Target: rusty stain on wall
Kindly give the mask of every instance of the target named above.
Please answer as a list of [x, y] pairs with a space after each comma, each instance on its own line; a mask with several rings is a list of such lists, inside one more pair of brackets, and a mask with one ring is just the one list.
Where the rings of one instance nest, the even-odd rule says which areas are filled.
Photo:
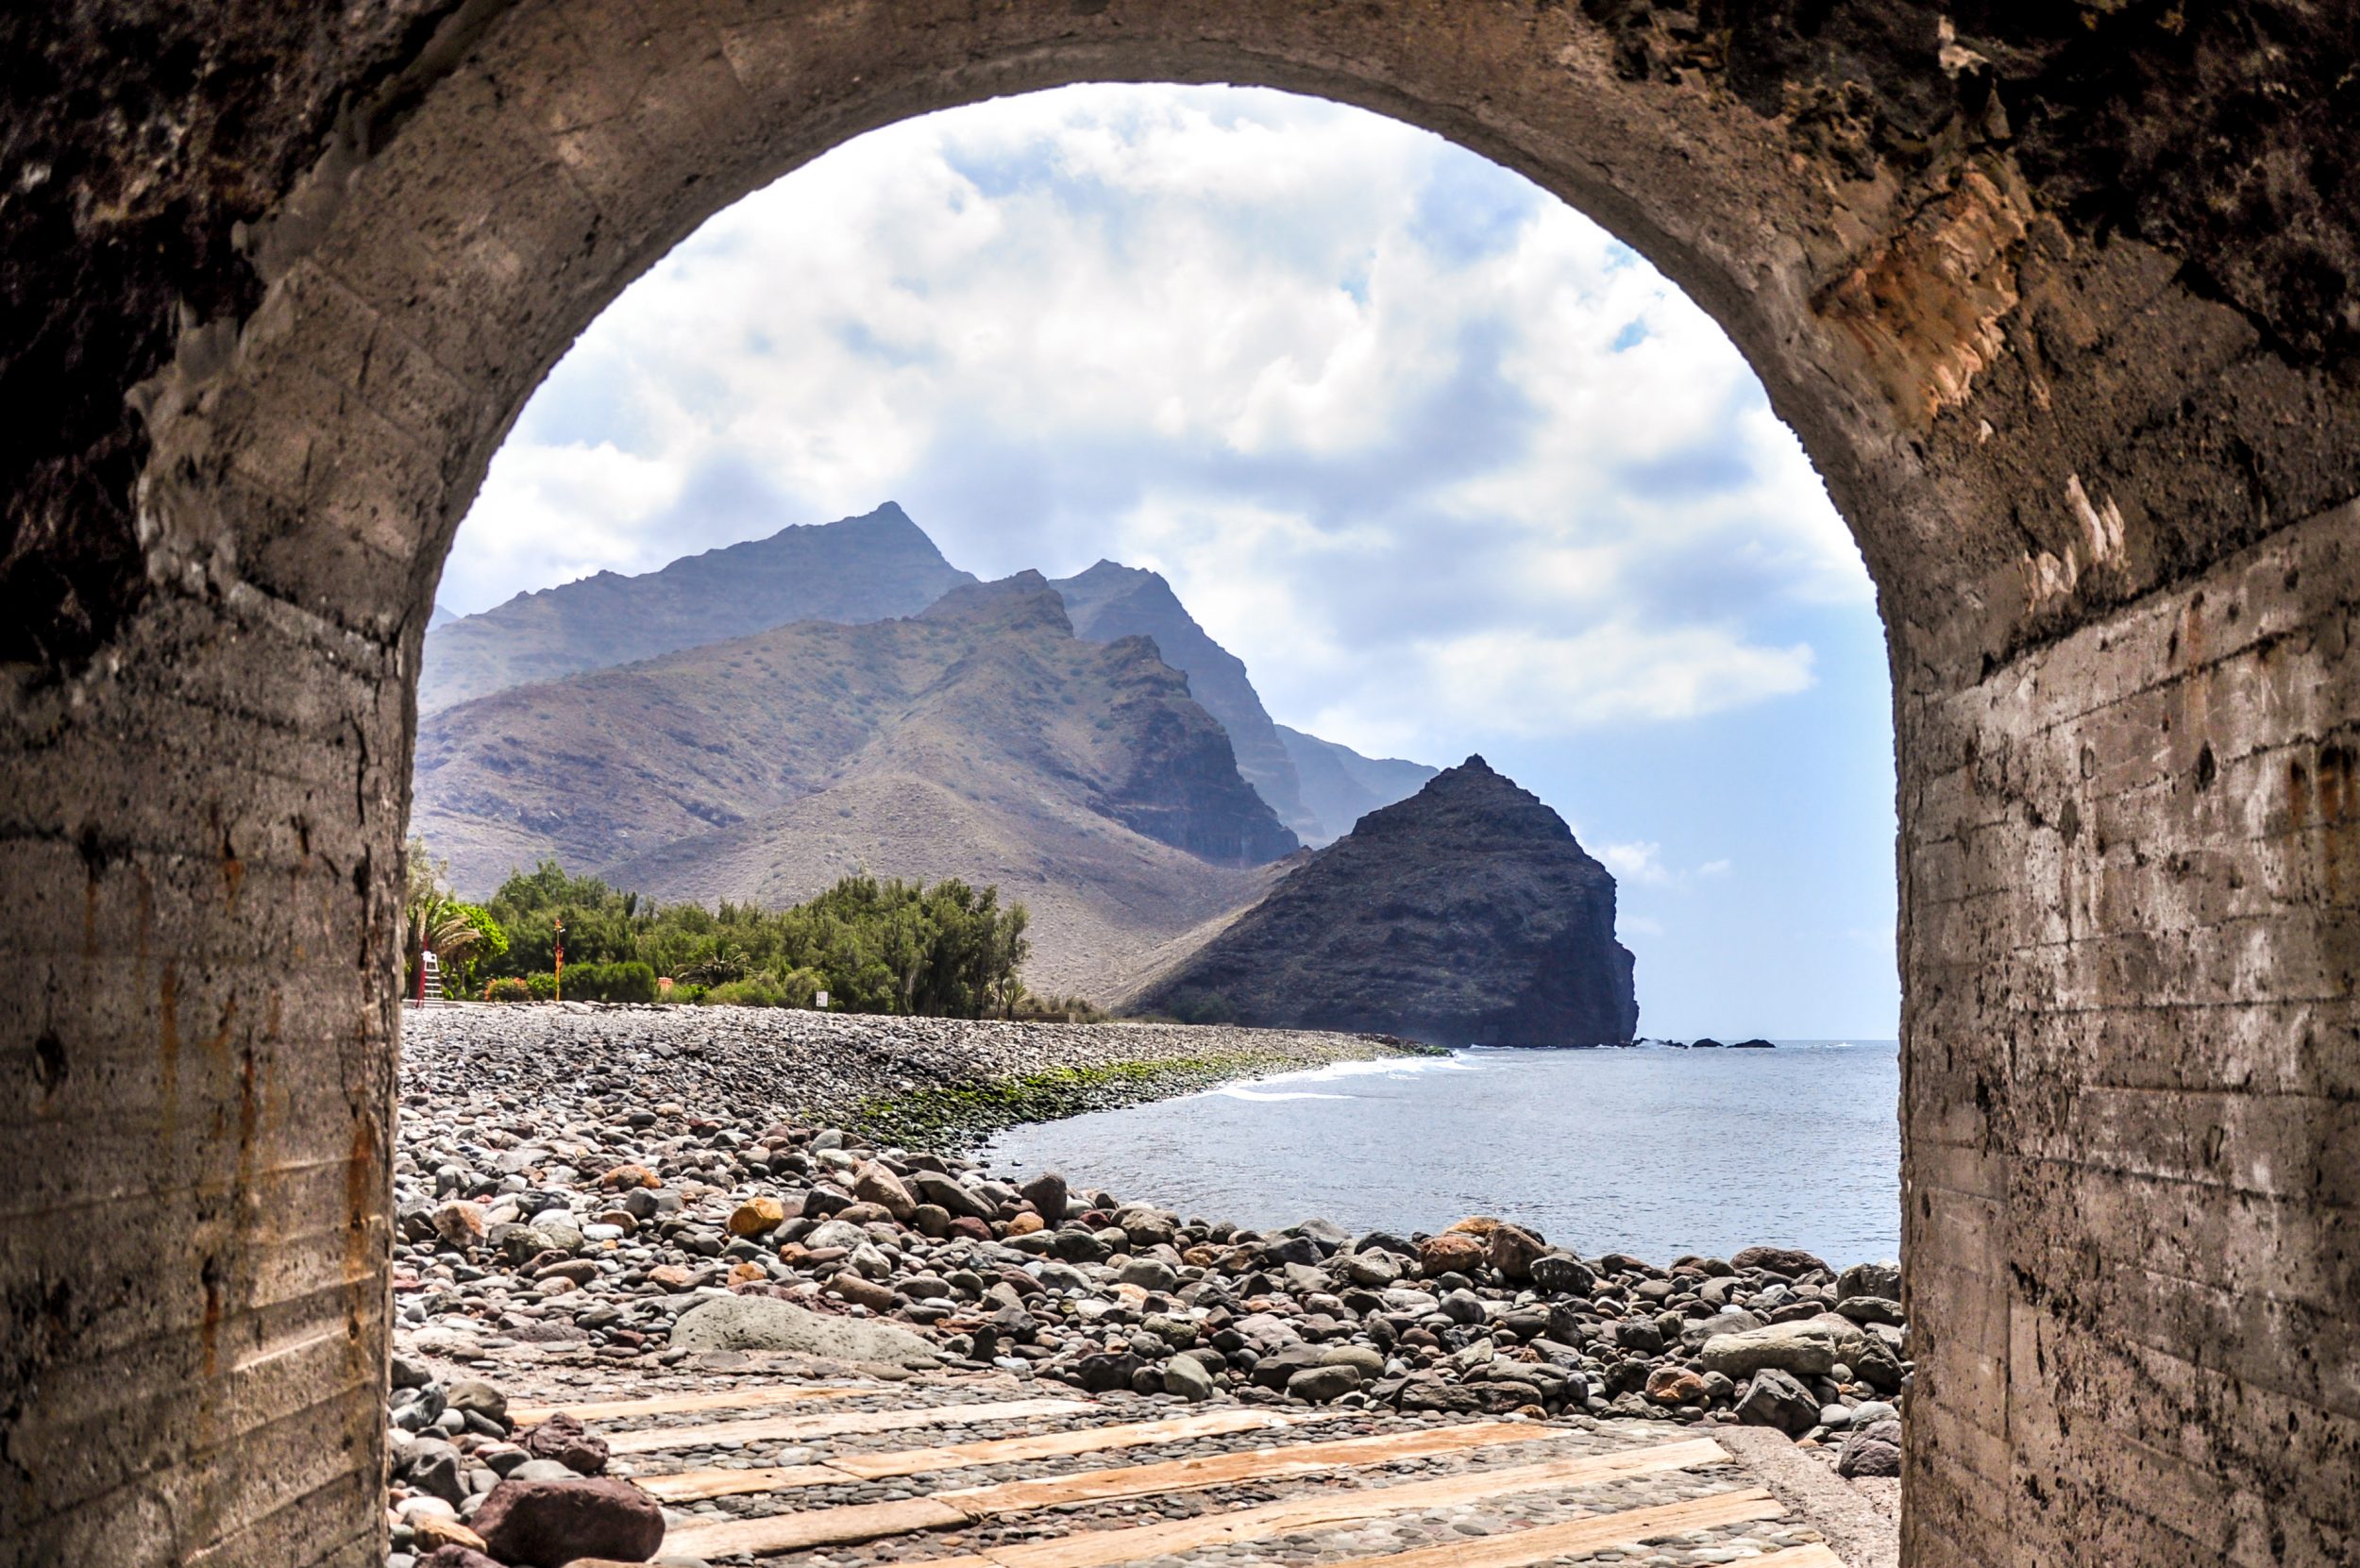
[[1859, 346], [1896, 408], [1928, 425], [1945, 409], [1964, 402], [1977, 374], [1998, 358], [2004, 345], [1999, 324], [2019, 303], [2014, 250], [2026, 234], [2029, 206], [1979, 169], [1963, 173], [1948, 193], [1925, 206], [1870, 259], [1822, 293], [1813, 309]]

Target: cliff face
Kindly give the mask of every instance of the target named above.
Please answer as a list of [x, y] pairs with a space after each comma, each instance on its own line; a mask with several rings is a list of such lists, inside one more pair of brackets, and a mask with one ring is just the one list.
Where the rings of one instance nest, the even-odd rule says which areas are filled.
[[1259, 902], [1132, 998], [1133, 1008], [1258, 1025], [1389, 1032], [1444, 1045], [1580, 1046], [1628, 1041], [1638, 1029], [1632, 955], [1614, 940], [1615, 882], [1549, 807], [1475, 758], [1438, 775], [1413, 797], [1363, 817], [1352, 834], [1308, 858]]
[[1304, 805], [1293, 764], [1241, 661], [1208, 636], [1158, 573], [1103, 560], [1083, 573], [1051, 582], [1065, 601], [1077, 637], [1107, 643], [1131, 635], [1151, 638], [1163, 662], [1186, 674], [1190, 695], [1222, 725], [1232, 745], [1238, 771], [1291, 831], [1306, 841], [1323, 838], [1317, 819]]
[[789, 527], [773, 535], [676, 560], [658, 571], [629, 576], [604, 572], [551, 589], [524, 594], [484, 613], [431, 626], [422, 658], [418, 711], [430, 714], [506, 688], [622, 665], [803, 620], [859, 623], [916, 614], [951, 589], [976, 580], [948, 563], [928, 536], [892, 501], [868, 514], [822, 525]]

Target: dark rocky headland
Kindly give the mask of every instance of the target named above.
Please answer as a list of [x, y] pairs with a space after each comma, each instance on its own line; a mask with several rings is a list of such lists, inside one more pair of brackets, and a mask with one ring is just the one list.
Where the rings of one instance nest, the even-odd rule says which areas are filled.
[[1030, 1025], [841, 1017], [781, 1010], [574, 1006], [449, 1007], [407, 1014], [396, 1183], [394, 1565], [406, 1568], [436, 1544], [517, 1535], [539, 1486], [601, 1510], [592, 1525], [626, 1537], [644, 1524], [635, 1488], [576, 1496], [565, 1477], [609, 1469], [598, 1435], [557, 1420], [528, 1429], [508, 1419], [501, 1377], [543, 1378], [545, 1368], [695, 1370], [769, 1352], [884, 1377], [933, 1366], [1155, 1405], [1334, 1406], [1439, 1421], [1481, 1414], [1778, 1426], [1854, 1475], [1890, 1475], [1908, 1377], [1897, 1269], [1878, 1263], [1835, 1272], [1815, 1256], [1759, 1246], [1724, 1258], [1593, 1256], [1501, 1217], [1474, 1217], [1440, 1235], [1346, 1232], [1315, 1217], [1267, 1234], [1092, 1188], [1087, 1172], [992, 1176], [958, 1152], [972, 1138], [1011, 1121], [1181, 1092], [1217, 1080], [1404, 1050], [1383, 1038], [1174, 1025]]
[[1215, 1021], [1302, 1029], [1384, 1030], [1447, 1045], [1578, 1046], [1627, 1043], [1638, 1029], [1632, 954], [1615, 940], [1615, 881], [1549, 806], [1475, 757], [1432, 778], [1413, 796], [1362, 817], [1351, 833], [1292, 870], [1267, 896], [1132, 997], [1131, 1008]]

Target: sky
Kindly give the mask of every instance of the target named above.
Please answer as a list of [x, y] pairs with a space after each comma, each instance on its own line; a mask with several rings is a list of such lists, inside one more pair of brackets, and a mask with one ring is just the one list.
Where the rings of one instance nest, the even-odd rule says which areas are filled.
[[716, 215], [621, 295], [588, 329], [524, 409], [460, 532], [437, 599], [459, 615], [599, 570], [647, 571], [686, 553], [900, 502], [956, 565], [989, 579], [1032, 566], [1061, 577], [1104, 558], [1161, 571], [1206, 631], [1243, 660], [1274, 718], [1365, 751], [1448, 766], [1476, 752], [1555, 807], [1616, 875], [1646, 1035], [1884, 1038], [1897, 1033], [1891, 710], [1883, 635], [1861, 557], [1799, 445], [1720, 328], [1632, 250], [1529, 181], [1430, 134], [1358, 110], [1259, 89], [1092, 85], [994, 101], [903, 122], [850, 142]]

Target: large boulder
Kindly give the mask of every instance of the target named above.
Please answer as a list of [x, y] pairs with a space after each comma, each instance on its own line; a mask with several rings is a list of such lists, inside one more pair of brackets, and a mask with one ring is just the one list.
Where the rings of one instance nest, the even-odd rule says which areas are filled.
[[912, 1180], [920, 1198], [941, 1207], [953, 1218], [970, 1218], [988, 1222], [998, 1217], [996, 1208], [973, 1191], [952, 1177], [936, 1172], [920, 1171], [914, 1173]]
[[666, 1528], [660, 1505], [633, 1483], [616, 1476], [549, 1481], [504, 1480], [495, 1487], [478, 1510], [472, 1525], [496, 1559], [521, 1568], [560, 1568], [583, 1557], [638, 1563], [651, 1558], [662, 1543]]
[[1044, 1172], [1022, 1186], [1020, 1190], [1022, 1198], [1031, 1204], [1048, 1224], [1054, 1227], [1066, 1218], [1069, 1201], [1068, 1183], [1061, 1173]]
[[1838, 1475], [1846, 1477], [1890, 1477], [1898, 1475], [1900, 1469], [1900, 1424], [1896, 1419], [1872, 1423], [1848, 1434], [1839, 1453], [1836, 1465]]
[[1503, 1222], [1492, 1229], [1488, 1241], [1489, 1262], [1504, 1280], [1521, 1283], [1531, 1278], [1532, 1264], [1548, 1251], [1547, 1244], [1538, 1234], [1519, 1225]]
[[1766, 1368], [1807, 1377], [1824, 1376], [1839, 1362], [1846, 1362], [1865, 1338], [1858, 1328], [1843, 1318], [1823, 1314], [1815, 1317], [1711, 1337], [1706, 1340], [1699, 1355], [1705, 1369], [1740, 1380]]
[[1757, 1372], [1736, 1402], [1736, 1414], [1743, 1425], [1772, 1426], [1792, 1436], [1801, 1436], [1817, 1424], [1821, 1408], [1815, 1396], [1792, 1375], [1772, 1367]]
[[1846, 1268], [1837, 1276], [1837, 1298], [1840, 1303], [1855, 1297], [1871, 1297], [1898, 1301], [1901, 1294], [1901, 1273], [1897, 1262], [1882, 1261], [1855, 1264]]
[[1438, 1277], [1447, 1272], [1471, 1275], [1488, 1261], [1488, 1247], [1481, 1238], [1459, 1232], [1447, 1232], [1428, 1239], [1419, 1244], [1419, 1260], [1422, 1273], [1428, 1278]]
[[1751, 1270], [1758, 1270], [1791, 1278], [1797, 1278], [1813, 1272], [1832, 1273], [1825, 1262], [1814, 1255], [1796, 1249], [1767, 1246], [1752, 1246], [1740, 1251], [1728, 1260], [1732, 1268], [1741, 1273]]
[[929, 1341], [906, 1330], [885, 1324], [822, 1316], [788, 1303], [762, 1295], [710, 1299], [683, 1312], [674, 1324], [671, 1347], [692, 1351], [738, 1350], [787, 1351], [850, 1361], [879, 1362], [912, 1367], [930, 1367], [938, 1363], [938, 1353]]
[[898, 1222], [907, 1222], [917, 1207], [917, 1202], [907, 1187], [896, 1173], [880, 1162], [872, 1159], [861, 1165], [855, 1172], [854, 1195], [860, 1202], [872, 1203], [884, 1208]]

